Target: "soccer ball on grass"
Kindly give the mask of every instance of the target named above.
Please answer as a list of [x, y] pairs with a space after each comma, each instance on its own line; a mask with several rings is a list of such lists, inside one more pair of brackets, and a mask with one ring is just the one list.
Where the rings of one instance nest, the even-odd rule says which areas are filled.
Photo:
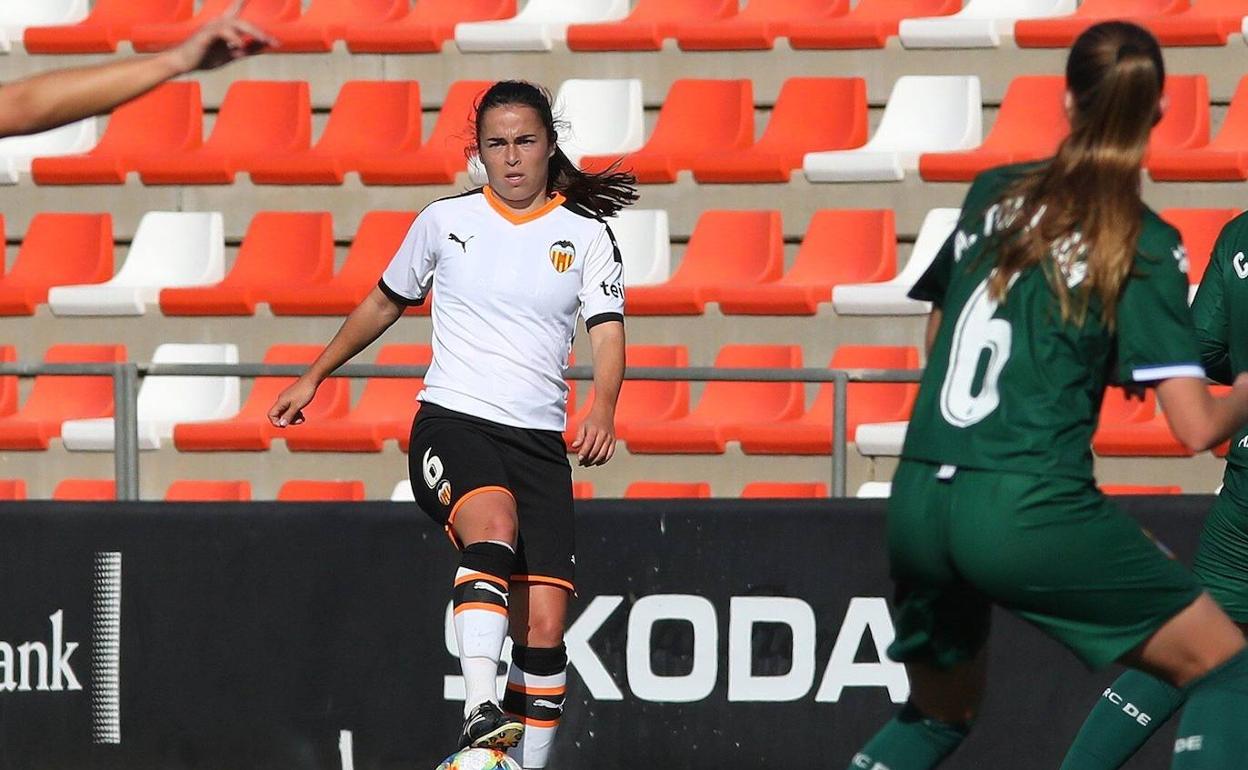
[[438, 766], [437, 770], [521, 770], [520, 766], [503, 752], [498, 750], [482, 748], [469, 748], [455, 753], [448, 757]]

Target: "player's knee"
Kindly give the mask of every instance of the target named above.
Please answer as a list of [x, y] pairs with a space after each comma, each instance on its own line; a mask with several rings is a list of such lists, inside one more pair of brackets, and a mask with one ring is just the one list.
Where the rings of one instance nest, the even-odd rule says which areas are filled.
[[562, 647], [564, 629], [562, 619], [553, 616], [549, 617], [538, 614], [529, 616], [524, 633], [526, 646], [534, 648], [551, 648]]

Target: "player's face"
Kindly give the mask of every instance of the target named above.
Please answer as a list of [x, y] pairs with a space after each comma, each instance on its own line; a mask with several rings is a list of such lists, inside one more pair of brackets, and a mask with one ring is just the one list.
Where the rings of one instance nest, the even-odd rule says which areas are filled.
[[525, 105], [502, 105], [488, 110], [483, 117], [479, 140], [480, 158], [487, 174], [489, 184], [495, 194], [518, 208], [539, 207], [544, 204], [548, 178], [548, 163], [553, 151], [547, 132], [536, 110]]

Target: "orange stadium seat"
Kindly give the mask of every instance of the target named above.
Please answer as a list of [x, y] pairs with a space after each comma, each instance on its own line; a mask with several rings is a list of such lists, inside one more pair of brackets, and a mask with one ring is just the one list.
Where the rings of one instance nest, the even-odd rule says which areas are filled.
[[796, 22], [810, 22], [844, 16], [849, 10], [849, 0], [751, 0], [740, 13], [724, 18], [683, 24], [678, 27], [675, 35], [682, 50], [729, 50], [772, 49], [777, 37], [786, 36], [791, 25]]
[[1211, 117], [1207, 77], [1203, 75], [1166, 75], [1164, 94], [1168, 104], [1160, 122], [1154, 128], [1150, 139], [1149, 153], [1190, 149], [1205, 146], [1209, 143]]
[[1176, 495], [1182, 493], [1182, 487], [1175, 485], [1125, 485], [1121, 484], [1115, 485], [1111, 484], [1100, 486], [1101, 491], [1105, 494], [1113, 496], [1130, 495]]
[[570, 25], [567, 31], [567, 45], [573, 51], [596, 51], [661, 50], [664, 40], [675, 35], [678, 28], [686, 24], [727, 18], [737, 14], [738, 0], [639, 0], [629, 16], [618, 22]]
[[839, 284], [883, 281], [895, 276], [897, 262], [894, 214], [893, 210], [822, 210], [814, 214], [791, 268], [779, 280], [763, 283], [728, 286], [718, 290], [717, 299], [721, 312], [728, 314], [759, 315], [814, 315], [820, 303], [831, 302], [832, 289]]
[[136, 171], [138, 158], [181, 154], [195, 150], [202, 142], [203, 113], [200, 85], [197, 81], [177, 81], [164, 84], [134, 101], [121, 106], [111, 115], [104, 133], [96, 147], [84, 154], [33, 159], [32, 174], [37, 184], [123, 184], [129, 172]]
[[783, 83], [766, 129], [758, 142], [741, 152], [704, 154], [693, 160], [692, 169], [695, 179], [702, 183], [789, 182], [792, 171], [801, 169], [804, 157], [808, 152], [859, 148], [868, 138], [868, 111], [865, 80], [858, 78], [790, 78]]
[[251, 483], [245, 480], [227, 481], [195, 480], [176, 480], [166, 490], [165, 500], [171, 502], [232, 501], [250, 501], [252, 496]]
[[573, 481], [573, 499], [592, 499], [594, 496], [594, 486], [592, 482]]
[[1240, 79], [1218, 133], [1205, 145], [1182, 149], [1163, 150], [1154, 148], [1149, 154], [1147, 165], [1150, 176], [1157, 181], [1248, 181], [1248, 77]]
[[699, 216], [679, 267], [667, 283], [631, 287], [626, 294], [627, 313], [641, 315], [696, 315], [704, 312], [706, 302], [717, 300], [721, 289], [743, 285], [747, 286], [780, 279], [783, 269], [783, 240], [781, 218], [779, 211], [706, 211]]
[[[0, 419], [6, 418], [16, 413], [18, 406], [18, 378], [14, 376], [1, 376], [0, 381]], [[12, 345], [0, 345], [0, 363], [13, 363], [17, 361], [16, 350]]]
[[[234, 0], [204, 0], [199, 10], [193, 17], [186, 21], [169, 23], [137, 23], [130, 29], [129, 37], [135, 50], [141, 52], [159, 51], [179, 43], [202, 25], [219, 17], [233, 4]], [[300, 0], [247, 0], [240, 17], [267, 30], [271, 25], [293, 21], [299, 17], [301, 10]]]
[[[804, 388], [799, 382], [737, 382], [715, 381], [707, 384], [701, 399], [688, 415], [677, 419], [634, 424], [626, 442], [629, 452], [637, 454], [723, 454], [728, 441], [738, 440], [748, 426], [795, 419], [802, 413], [804, 405]], [[715, 361], [716, 368], [799, 368], [802, 362], [800, 345], [729, 345], [722, 348]]]
[[365, 499], [364, 482], [356, 480], [344, 481], [292, 480], [282, 484], [277, 495], [277, 501], [294, 502], [340, 501], [360, 501]]
[[1084, 0], [1072, 15], [1038, 19], [1023, 19], [1016, 22], [1014, 33], [1017, 44], [1021, 47], [1065, 47], [1071, 45], [1078, 36], [1089, 27], [1099, 22], [1115, 19], [1127, 19], [1137, 23], [1149, 21], [1158, 17], [1178, 14], [1189, 9], [1189, 0]]
[[294, 276], [304, 288], [329, 281], [332, 275], [334, 259], [334, 247], [331, 215], [324, 212], [259, 212], [251, 221], [231, 270], [221, 282], [210, 286], [163, 289], [160, 294], [160, 306], [164, 315], [253, 315], [258, 302], [268, 302], [274, 294], [289, 287]]
[[277, 38], [280, 50], [288, 52], [327, 52], [331, 50], [335, 41], [343, 38], [348, 26], [361, 23], [385, 23], [394, 21], [406, 14], [409, 4], [408, 0], [311, 0], [310, 4], [301, 16], [290, 21], [270, 24], [265, 27], [265, 31]]
[[1059, 75], [1017, 76], [1008, 86], [994, 126], [980, 147], [969, 151], [924, 154], [920, 157], [919, 168], [921, 177], [928, 181], [969, 181], [977, 174], [991, 167], [1040, 159], [1052, 155], [1060, 141], [1070, 132], [1064, 104], [1065, 79]]
[[[820, 385], [810, 409], [781, 421], [758, 421], [742, 431], [741, 448], [746, 454], [766, 454], [831, 455], [834, 449], [832, 441], [834, 404], [834, 386], [831, 382]], [[860, 424], [908, 420], [918, 392], [917, 383], [849, 383], [846, 435], [851, 442]], [[919, 366], [918, 351], [912, 347], [866, 346], [845, 345], [836, 350], [829, 364], [829, 368], [878, 368], [913, 369]]]
[[[19, 409], [0, 418], [0, 450], [46, 450], [51, 439], [60, 436], [62, 423], [72, 419], [108, 417], [113, 416], [114, 398], [112, 378], [107, 376], [40, 375], [35, 377], [29, 397]], [[126, 361], [126, 348], [120, 345], [53, 345], [45, 353], [44, 362], [50, 364], [83, 363], [118, 363]]]
[[709, 483], [703, 482], [659, 482], [640, 481], [631, 483], [625, 488], [624, 499], [705, 498], [711, 498], [711, 492]]
[[828, 497], [828, 488], [826, 484], [820, 483], [766, 482], [751, 482], [744, 486], [741, 493], [741, 498], [754, 499], [758, 498], [767, 499], [793, 499], [824, 498]]
[[331, 111], [322, 136], [315, 146], [287, 155], [259, 159], [248, 165], [252, 182], [264, 184], [341, 184], [347, 171], [357, 169], [360, 158], [401, 152], [410, 147], [419, 147], [422, 131], [422, 112], [419, 85], [416, 81], [350, 81], [344, 84]]
[[141, 158], [137, 164], [140, 177], [145, 184], [232, 184], [237, 172], [247, 170], [253, 162], [306, 150], [310, 145], [311, 115], [309, 84], [303, 81], [238, 81], [229, 86], [209, 138], [200, 146], [190, 151], [172, 155]]
[[[423, 387], [423, 378], [369, 378], [365, 385], [359, 401], [349, 412], [338, 417], [321, 419], [289, 434], [285, 440], [290, 451], [326, 451], [381, 452], [387, 440], [395, 440], [406, 451], [414, 416], [417, 410], [416, 396]], [[428, 365], [433, 358], [430, 345], [387, 345], [380, 350], [376, 363], [380, 365]]]
[[92, 502], [99, 501], [116, 501], [116, 485], [113, 479], [93, 479], [71, 478], [60, 481], [54, 489], [51, 500], [62, 501]]
[[1143, 400], [1127, 397], [1120, 388], [1111, 388], [1106, 391], [1098, 426], [1093, 436], [1092, 446], [1095, 453], [1102, 456], [1192, 456], [1192, 452], [1182, 445], [1172, 434], [1165, 417], [1159, 410], [1153, 388], [1146, 389]]
[[[273, 315], [347, 315], [377, 286], [380, 276], [393, 257], [415, 218], [415, 212], [383, 211], [372, 211], [365, 214], [361, 221], [344, 263], [338, 273], [322, 282], [316, 283], [303, 282], [297, 287], [279, 287], [272, 289], [268, 301]], [[420, 305], [409, 308], [408, 313], [428, 314], [432, 301], [428, 300]]]
[[[331, 378], [322, 383], [313, 402], [304, 411], [308, 423], [283, 429], [272, 427], [266, 415], [280, 392], [295, 381], [295, 377], [260, 377], [255, 379], [251, 392], [237, 415], [227, 420], [175, 425], [173, 437], [176, 448], [181, 451], [267, 451], [273, 438], [282, 438], [311, 430], [320, 422], [344, 416], [349, 408], [350, 392], [349, 381], [341, 378]], [[265, 354], [263, 362], [270, 365], [307, 365], [321, 353], [321, 345], [273, 345]]]
[[847, 15], [806, 22], [793, 22], [786, 31], [791, 46], [797, 49], [884, 48], [889, 37], [897, 36], [901, 19], [956, 14], [962, 7], [962, 0], [861, 0]]
[[1132, 18], [1132, 20], [1150, 30], [1164, 46], [1226, 45], [1231, 35], [1240, 33], [1243, 19], [1248, 16], [1248, 0], [1198, 0], [1195, 4], [1176, 13]]
[[116, 51], [118, 42], [128, 38], [133, 27], [139, 24], [160, 23], [174, 23], [190, 19], [194, 0], [96, 0], [87, 18], [77, 24], [47, 27], [29, 27], [24, 32], [24, 44], [27, 52], [59, 54], [74, 53], [108, 53]]
[[25, 480], [15, 479], [0, 480], [0, 500], [7, 500], [12, 501], [27, 499], [27, 492]]
[[360, 159], [359, 174], [364, 184], [452, 184], [457, 175], [467, 169], [467, 149], [474, 141], [473, 119], [475, 102], [492, 85], [492, 81], [458, 81], [451, 85], [444, 100], [433, 130], [427, 141], [389, 154], [371, 155]]
[[[748, 80], [681, 79], [674, 82], [662, 106], [653, 132], [648, 142], [637, 152], [624, 156], [619, 168], [634, 173], [642, 183], [674, 183], [679, 171], [693, 168], [697, 159], [710, 153], [723, 154], [745, 151], [753, 145], [755, 124], [752, 81]], [[583, 169], [600, 172], [621, 158], [612, 156], [586, 156], [580, 161]]]
[[1167, 209], [1160, 212], [1160, 216], [1179, 230], [1189, 258], [1188, 278], [1193, 288], [1199, 284], [1212, 256], [1213, 247], [1222, 228], [1239, 213], [1239, 209]]
[[[687, 416], [690, 402], [690, 384], [686, 381], [651, 381], [627, 379], [622, 384], [616, 407], [615, 420], [616, 437], [627, 442], [635, 425], [651, 422], [675, 420]], [[687, 349], [683, 346], [645, 345], [628, 345], [626, 352], [628, 367], [686, 367], [688, 363]], [[588, 416], [593, 400], [592, 393], [584, 405], [569, 419], [565, 433], [565, 442], [569, 445], [574, 441], [580, 425]]]
[[110, 214], [39, 213], [32, 218], [12, 268], [0, 278], [0, 315], [33, 315], [39, 305], [46, 302], [49, 288], [60, 285], [101, 283], [112, 278], [114, 273], [112, 220]]
[[353, 22], [348, 25], [343, 36], [349, 49], [355, 53], [430, 53], [439, 52], [447, 40], [453, 39], [455, 25], [462, 22], [498, 20], [516, 16], [516, 0], [421, 0], [405, 14], [395, 19], [368, 23]]

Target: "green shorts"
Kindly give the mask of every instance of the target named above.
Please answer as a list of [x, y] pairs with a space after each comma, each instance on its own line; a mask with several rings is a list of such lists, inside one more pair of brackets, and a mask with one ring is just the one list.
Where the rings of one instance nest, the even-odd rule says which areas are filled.
[[1120, 512], [1090, 481], [958, 468], [950, 478], [937, 478], [941, 466], [903, 459], [894, 478], [888, 516], [888, 537], [892, 575], [897, 584], [896, 638], [888, 651], [893, 660], [923, 662], [946, 668], [974, 658], [987, 640], [993, 602], [1019, 615], [1067, 646], [1091, 668], [1107, 665], [1135, 647], [1202, 593], [1197, 581], [1130, 518]]
[[1239, 505], [1224, 491], [1216, 500], [1206, 520], [1193, 566], [1196, 577], [1233, 620], [1239, 623], [1248, 623], [1248, 506]]

